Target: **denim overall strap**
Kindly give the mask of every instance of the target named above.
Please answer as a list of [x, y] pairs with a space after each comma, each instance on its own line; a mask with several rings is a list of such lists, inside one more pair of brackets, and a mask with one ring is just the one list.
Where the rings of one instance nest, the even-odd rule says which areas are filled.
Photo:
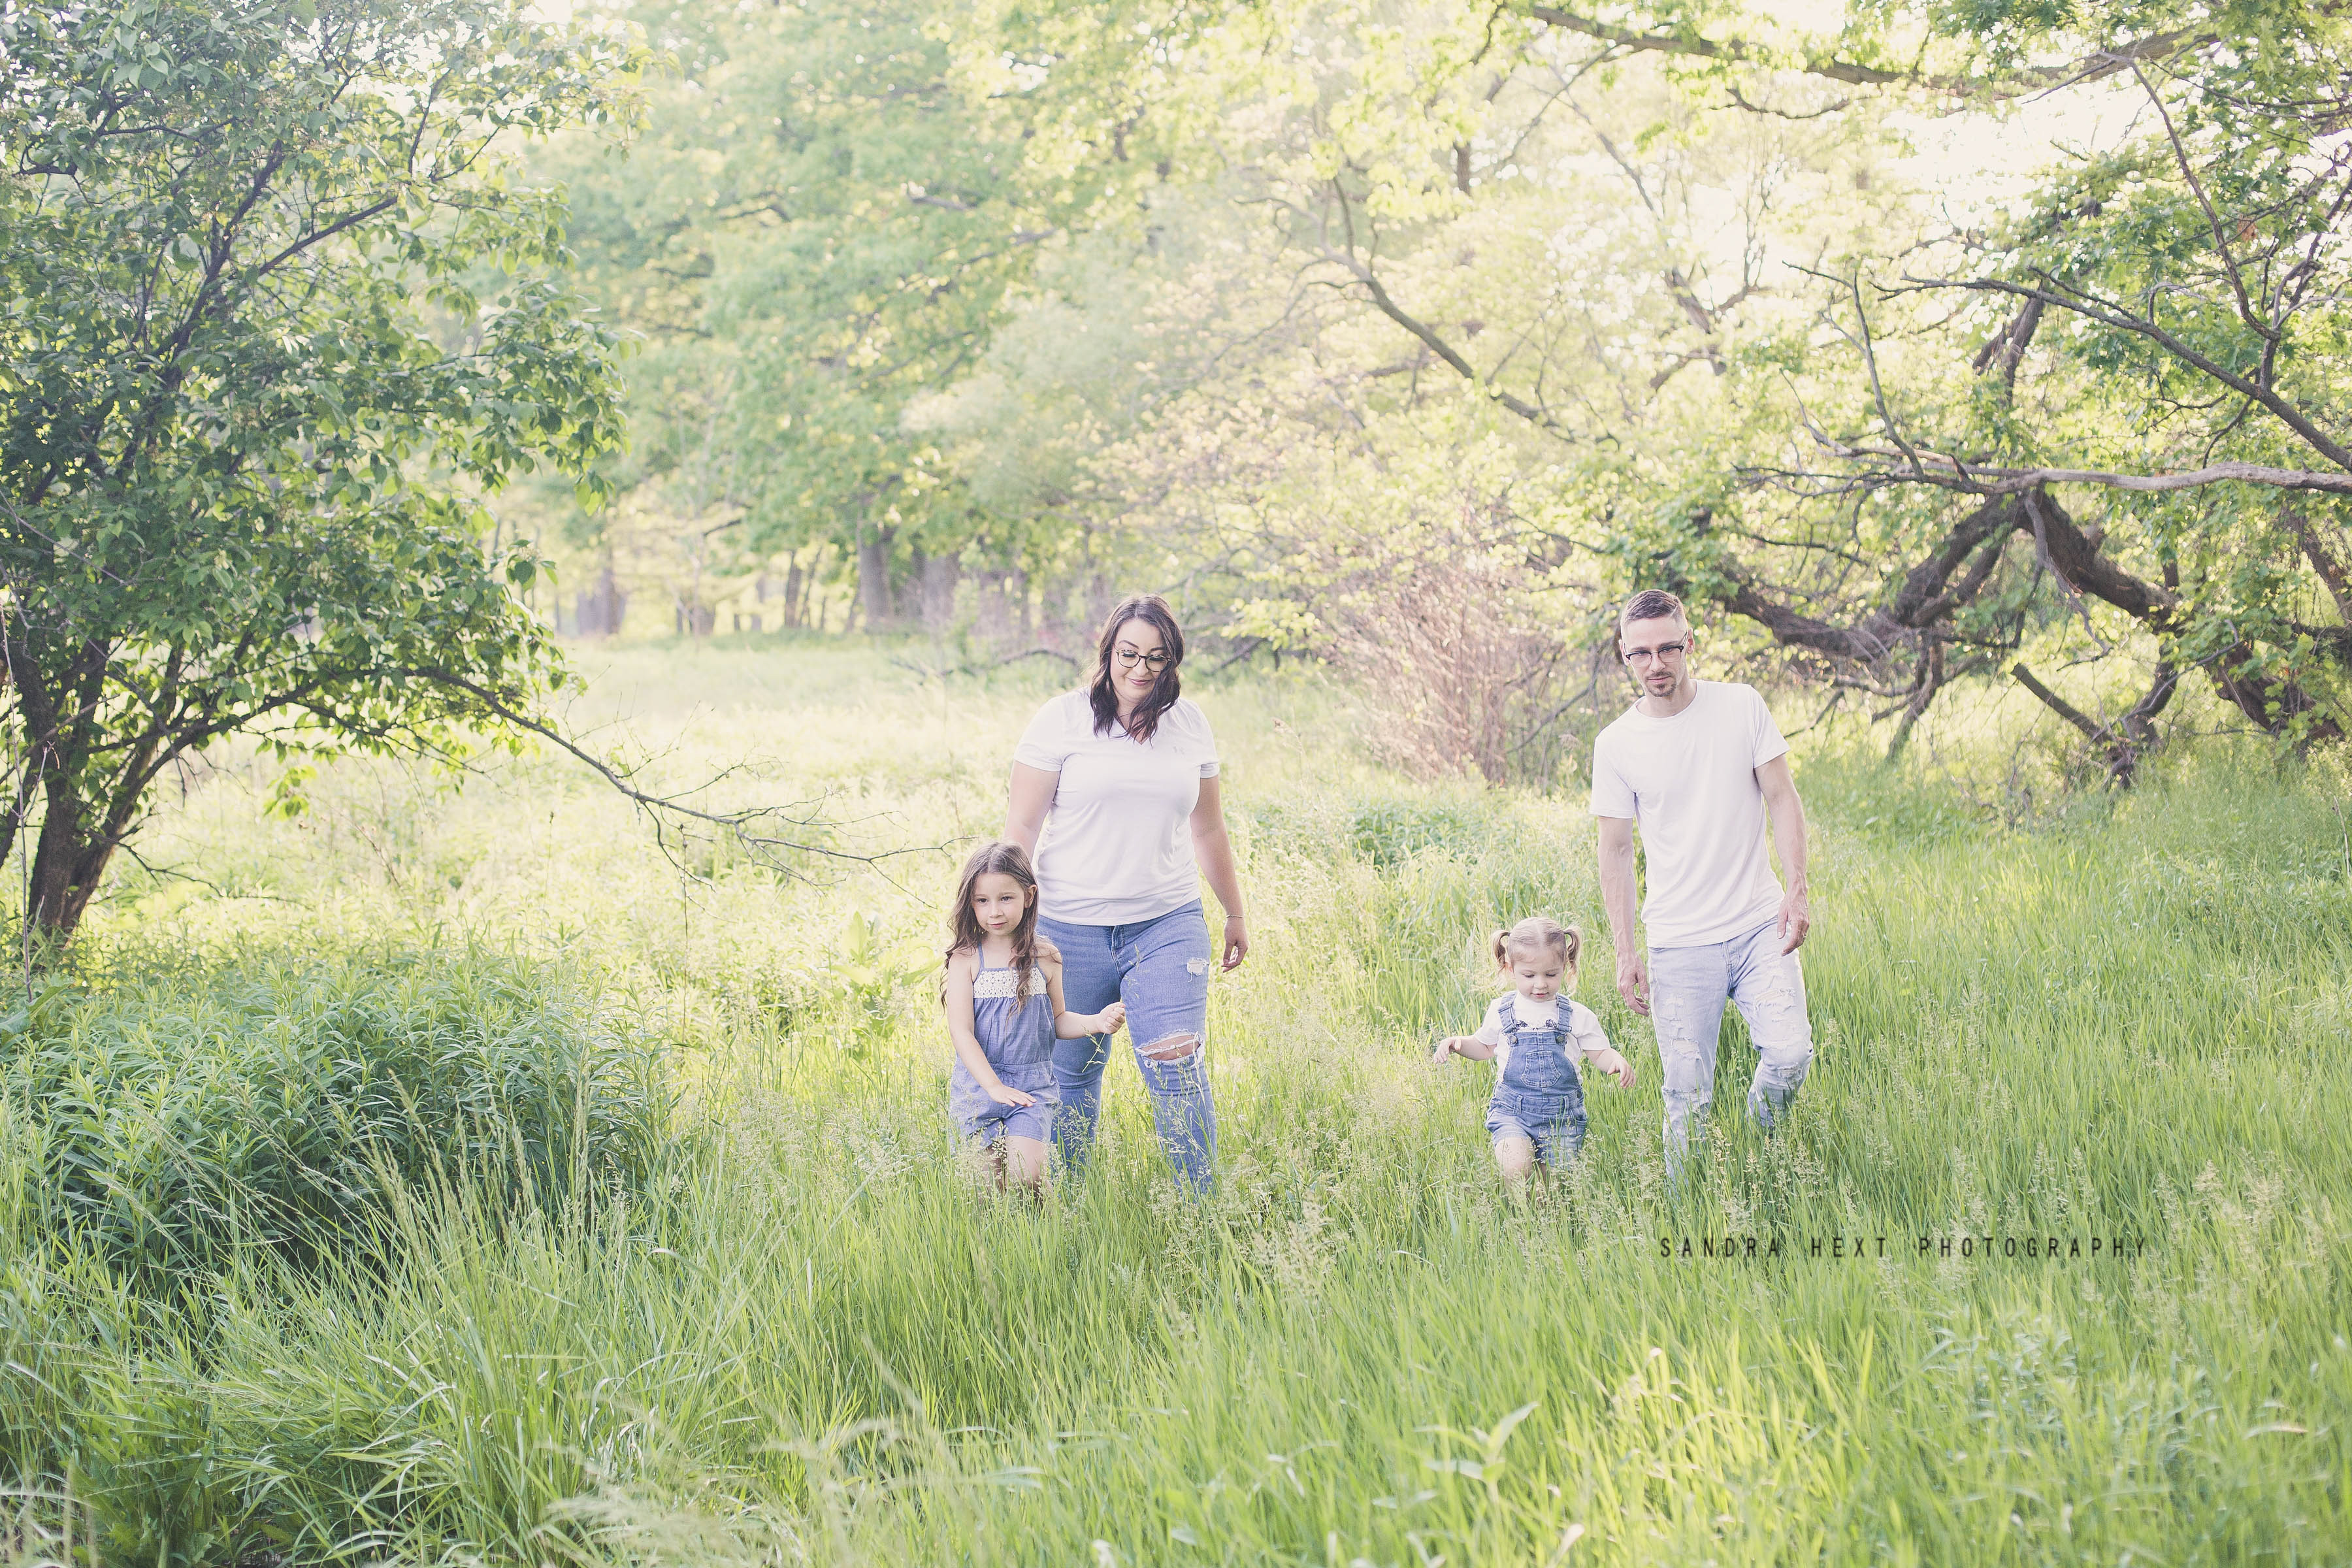
[[1503, 1027], [1510, 1049], [1499, 1086], [1522, 1093], [1572, 1096], [1580, 1101], [1581, 1079], [1574, 1064], [1568, 1059], [1567, 1049], [1572, 1041], [1565, 1005], [1560, 1006], [1551, 1026], [1529, 1026], [1518, 1021], [1515, 1005], [1507, 1003]]

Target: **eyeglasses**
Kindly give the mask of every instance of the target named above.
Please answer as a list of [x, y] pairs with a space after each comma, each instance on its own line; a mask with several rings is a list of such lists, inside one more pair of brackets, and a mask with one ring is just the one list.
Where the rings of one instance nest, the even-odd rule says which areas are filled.
[[1115, 650], [1114, 657], [1122, 668], [1132, 669], [1139, 661], [1148, 672], [1156, 675], [1174, 660], [1165, 651], [1158, 650], [1146, 654], [1133, 648], [1122, 647]]
[[1654, 647], [1640, 647], [1625, 650], [1622, 656], [1627, 663], [1639, 663], [1680, 657], [1689, 647], [1688, 639], [1663, 643]]

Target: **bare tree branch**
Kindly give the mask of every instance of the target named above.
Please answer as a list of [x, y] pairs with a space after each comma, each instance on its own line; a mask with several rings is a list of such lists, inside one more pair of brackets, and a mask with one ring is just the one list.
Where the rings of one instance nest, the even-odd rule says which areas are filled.
[[[2006, 294], [2022, 299], [2037, 299], [2113, 328], [2146, 337], [2188, 365], [2266, 408], [2326, 458], [2347, 470], [2352, 470], [2352, 451], [2321, 431], [2304, 412], [2271, 389], [2231, 372], [2150, 320], [2130, 316], [2102, 303], [2046, 289], [1993, 279], [1906, 279], [1911, 289], [1948, 289]], [[1908, 289], [1882, 289], [1890, 294]]]
[[1496, 403], [1528, 422], [1563, 439], [1572, 439], [1571, 433], [1544, 410], [1492, 384], [1428, 325], [1409, 314], [1394, 301], [1371, 268], [1350, 255], [1330, 250], [1326, 256], [1344, 266], [1364, 289], [1369, 299], [1381, 312], [1420, 341], [1450, 367]]
[[[699, 822], [725, 831], [732, 840], [763, 862], [795, 876], [803, 874], [782, 856], [803, 855], [870, 866], [888, 858], [919, 852], [936, 846], [920, 846], [868, 854], [844, 849], [806, 838], [761, 831], [763, 825], [776, 824], [799, 828], [822, 826], [811, 818], [789, 816], [790, 807], [757, 807], [719, 813], [690, 805], [678, 796], [656, 795], [639, 788], [625, 772], [590, 752], [551, 725], [510, 706], [493, 691], [450, 671], [419, 668], [410, 674], [467, 693], [501, 721], [544, 739], [589, 767], [618, 793], [659, 822], [664, 816]], [[667, 838], [663, 839], [664, 851], [671, 852]]]
[[1662, 53], [1734, 63], [1773, 65], [1858, 86], [1909, 86], [1953, 96], [2002, 99], [2096, 80], [2133, 67], [2135, 61], [2153, 61], [2216, 41], [2216, 35], [2184, 28], [2155, 35], [2110, 49], [2097, 51], [2066, 66], [2020, 68], [1998, 78], [1981, 79], [1887, 69], [1834, 58], [1782, 62], [1754, 45], [1737, 39], [1720, 40], [1675, 34], [1638, 32], [1546, 5], [1528, 5], [1526, 15], [1549, 26], [1586, 36], [1621, 49]]

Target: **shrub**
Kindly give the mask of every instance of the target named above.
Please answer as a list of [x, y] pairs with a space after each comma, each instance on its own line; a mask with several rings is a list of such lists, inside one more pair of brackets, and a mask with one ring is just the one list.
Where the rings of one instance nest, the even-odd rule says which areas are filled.
[[13, 1113], [38, 1131], [50, 1223], [79, 1231], [142, 1287], [223, 1264], [237, 1247], [265, 1247], [300, 1268], [360, 1234], [394, 1184], [416, 1189], [464, 1180], [548, 1206], [586, 1203], [640, 1184], [653, 1169], [665, 1134], [668, 1101], [658, 1056], [559, 976], [507, 961], [440, 952], [433, 963], [259, 963], [82, 993], [54, 984], [0, 1024], [5, 1089]]

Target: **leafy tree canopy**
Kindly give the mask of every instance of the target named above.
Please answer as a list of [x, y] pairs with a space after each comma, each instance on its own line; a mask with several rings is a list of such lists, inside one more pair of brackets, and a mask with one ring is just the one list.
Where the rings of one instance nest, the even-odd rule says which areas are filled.
[[521, 180], [509, 153], [518, 142], [620, 111], [634, 59], [614, 38], [543, 26], [502, 0], [123, 0], [120, 4], [0, 6], [0, 257], [9, 304], [0, 324], [0, 645], [5, 647], [14, 807], [0, 824], [0, 854], [29, 847], [32, 919], [70, 931], [162, 773], [223, 735], [257, 732], [284, 746], [457, 752], [466, 729], [528, 710], [562, 672], [554, 649], [516, 595], [538, 567], [529, 553], [497, 547], [481, 499], [519, 471], [547, 463], [597, 486], [593, 459], [621, 437], [614, 335], [566, 286], [561, 195]]

